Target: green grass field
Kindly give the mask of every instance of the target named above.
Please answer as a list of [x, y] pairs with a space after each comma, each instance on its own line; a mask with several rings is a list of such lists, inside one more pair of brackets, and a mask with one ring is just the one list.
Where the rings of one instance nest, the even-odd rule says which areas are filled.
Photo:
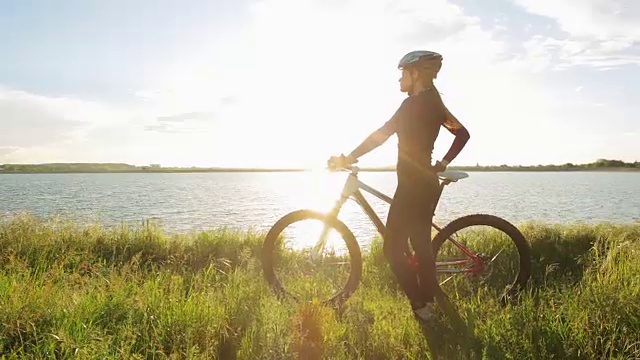
[[541, 224], [525, 224], [520, 227], [532, 246], [534, 261], [531, 285], [518, 303], [504, 307], [486, 291], [464, 297], [448, 294], [460, 317], [444, 314], [433, 326], [423, 327], [413, 317], [402, 293], [397, 289], [377, 242], [364, 257], [364, 272], [361, 286], [340, 311], [312, 304], [304, 305], [278, 301], [263, 279], [258, 258], [262, 235], [221, 230], [213, 232], [169, 236], [153, 225], [109, 229], [96, 225], [84, 226], [54, 219], [43, 221], [25, 216], [4, 219], [0, 224], [0, 353], [4, 358], [151, 359], [427, 359], [436, 356], [446, 359], [640, 359], [640, 225], [548, 226]]

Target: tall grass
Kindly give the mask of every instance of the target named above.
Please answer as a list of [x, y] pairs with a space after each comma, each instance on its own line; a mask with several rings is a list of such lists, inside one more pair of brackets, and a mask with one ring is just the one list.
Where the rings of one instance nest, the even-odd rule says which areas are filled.
[[640, 225], [549, 226], [529, 223], [520, 227], [532, 246], [534, 261], [532, 283], [518, 303], [504, 307], [486, 290], [465, 298], [449, 294], [459, 317], [445, 315], [431, 326], [423, 326], [414, 319], [403, 295], [398, 289], [376, 242], [365, 256], [363, 283], [340, 311], [313, 304], [298, 304], [278, 300], [263, 280], [258, 257], [263, 235], [225, 230], [169, 236], [151, 223], [135, 228], [106, 228], [96, 225], [82, 226], [61, 220], [22, 216], [4, 219], [0, 224], [0, 354], [7, 358], [150, 359], [325, 359], [425, 359], [438, 357], [448, 359], [561, 359], [640, 358]]

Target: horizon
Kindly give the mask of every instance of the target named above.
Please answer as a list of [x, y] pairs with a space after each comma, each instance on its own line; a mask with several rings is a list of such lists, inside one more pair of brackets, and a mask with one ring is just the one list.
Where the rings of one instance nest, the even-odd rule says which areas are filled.
[[[141, 168], [147, 167], [152, 168], [167, 169], [174, 168], [187, 169], [191, 168], [200, 169], [221, 169], [240, 170], [244, 169], [249, 170], [317, 170], [318, 167], [241, 167], [207, 166], [203, 167], [190, 165], [180, 166], [175, 166], [159, 164], [137, 164], [122, 162], [46, 162], [44, 163], [0, 163], [0, 167], [9, 165], [16, 166], [35, 166], [58, 165], [123, 165]], [[609, 159], [599, 158], [594, 161], [583, 163], [553, 163], [529, 165], [516, 164], [512, 165], [502, 164], [466, 164], [450, 165], [449, 168], [496, 167], [501, 167], [505, 166], [512, 167], [562, 167], [568, 165], [579, 166], [595, 164], [601, 161], [621, 161], [627, 164], [635, 164], [640, 163], [638, 160], [627, 162], [617, 159]], [[363, 165], [365, 166], [357, 165], [362, 169], [386, 169], [395, 167], [395, 164], [381, 165]]]
[[[384, 0], [325, 3], [318, 0], [245, 0], [233, 2], [190, 0], [179, 3], [135, 2], [64, 2], [53, 7], [42, 1], [30, 4], [15, 0], [0, 4], [0, 33], [7, 34], [0, 45], [0, 164], [86, 163], [125, 163], [139, 166], [253, 168], [318, 168], [331, 156], [349, 152], [392, 115], [406, 95], [399, 92], [397, 62], [409, 50], [426, 49], [443, 53], [444, 63], [436, 83], [446, 105], [470, 131], [471, 140], [451, 166], [533, 166], [545, 164], [590, 163], [602, 158], [632, 162], [640, 160], [640, 122], [636, 121], [640, 108], [635, 96], [640, 86], [640, 3], [628, 0], [607, 4], [594, 0], [544, 2], [529, 0], [502, 0], [481, 6], [457, 0]], [[395, 166], [397, 139], [395, 135], [384, 145], [361, 158], [361, 167]], [[447, 151], [453, 137], [442, 129], [433, 154], [436, 160]]]

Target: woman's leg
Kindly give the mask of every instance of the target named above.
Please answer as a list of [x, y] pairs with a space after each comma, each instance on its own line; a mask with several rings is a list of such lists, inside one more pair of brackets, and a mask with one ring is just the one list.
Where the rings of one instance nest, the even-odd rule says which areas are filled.
[[399, 186], [396, 190], [388, 215], [386, 225], [386, 231], [384, 235], [383, 252], [400, 286], [412, 303], [421, 303], [425, 302], [424, 294], [418, 282], [418, 278], [415, 272], [411, 267], [406, 256], [405, 251], [408, 247], [408, 243], [411, 224], [406, 221], [409, 217], [411, 210], [411, 195], [409, 189], [402, 188]]
[[423, 296], [425, 302], [434, 302], [434, 296], [440, 292], [439, 284], [436, 275], [436, 271], [435, 258], [431, 244], [431, 239], [430, 235], [431, 231], [430, 222], [426, 223], [432, 218], [422, 220], [424, 221], [414, 226], [410, 236], [412, 246], [416, 256], [418, 264], [418, 275], [419, 283]]
[[421, 289], [427, 302], [434, 302], [434, 296], [441, 292], [436, 275], [435, 257], [431, 242], [431, 231], [433, 216], [433, 211], [438, 188], [438, 182], [436, 177], [432, 179], [428, 179], [416, 191], [415, 198], [417, 201], [412, 208], [410, 230], [410, 240], [418, 261], [418, 276]]

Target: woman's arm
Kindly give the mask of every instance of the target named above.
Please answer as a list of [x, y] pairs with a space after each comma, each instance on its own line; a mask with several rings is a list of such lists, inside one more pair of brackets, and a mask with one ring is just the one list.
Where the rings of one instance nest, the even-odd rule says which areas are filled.
[[378, 129], [373, 132], [358, 146], [347, 156], [347, 162], [354, 163], [360, 157], [366, 154], [386, 142], [390, 136], [397, 132], [397, 128], [398, 118], [401, 116], [408, 101], [405, 99], [401, 105], [390, 119]]
[[395, 128], [392, 124], [388, 123], [376, 130], [372, 133], [357, 147], [346, 157], [354, 161], [360, 157], [368, 153], [374, 149], [380, 146], [395, 132]]
[[455, 136], [455, 138], [450, 148], [443, 158], [441, 162], [445, 167], [455, 159], [463, 149], [470, 138], [470, 134], [466, 128], [445, 106], [446, 115], [446, 119], [443, 125], [449, 132]]

